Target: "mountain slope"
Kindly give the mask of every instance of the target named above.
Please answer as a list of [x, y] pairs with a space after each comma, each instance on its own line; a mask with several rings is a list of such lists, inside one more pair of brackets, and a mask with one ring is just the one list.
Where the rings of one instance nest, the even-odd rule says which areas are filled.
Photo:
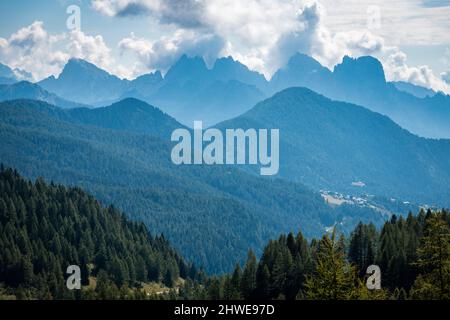
[[419, 98], [433, 97], [436, 93], [436, 92], [430, 89], [415, 85], [412, 84], [407, 82], [402, 81], [398, 81], [396, 82], [392, 82], [397, 89], [415, 96]]
[[[110, 287], [127, 285], [132, 288], [144, 282], [165, 280], [167, 286], [171, 286], [178, 277], [188, 278], [188, 266], [163, 237], [152, 237], [143, 224], [131, 222], [113, 207], [103, 208], [94, 198], [78, 188], [68, 188], [58, 185], [45, 183], [41, 178], [34, 183], [24, 179], [11, 169], [1, 167], [0, 174], [0, 258], [0, 282], [20, 298], [37, 299], [74, 299], [74, 291], [67, 290], [65, 284], [66, 269], [71, 265], [78, 265], [81, 269], [82, 285], [89, 286], [89, 276], [97, 277], [97, 287], [96, 294], [101, 295], [107, 283], [101, 283], [107, 278]], [[84, 295], [85, 291], [77, 293]]]
[[29, 99], [41, 101], [58, 106], [62, 108], [74, 108], [87, 107], [84, 105], [80, 104], [63, 99], [54, 94], [47, 91], [43, 89], [39, 86], [35, 84], [25, 81], [21, 81], [16, 83], [8, 85], [0, 85], [0, 101], [4, 101], [22, 99]]
[[[42, 88], [68, 100], [95, 106], [103, 106], [127, 98], [135, 98], [159, 106], [162, 110], [188, 126], [192, 126], [194, 120], [201, 120], [208, 126], [220, 121], [234, 117], [248, 110], [255, 104], [266, 97], [264, 91], [268, 84], [263, 75], [250, 70], [245, 66], [229, 57], [217, 60], [213, 67], [209, 70], [202, 58], [183, 55], [168, 71], [163, 78], [160, 72], [143, 75], [131, 81], [127, 80], [122, 80], [86, 61], [78, 59], [70, 59], [57, 79], [52, 76], [38, 83]], [[16, 97], [20, 98], [33, 98], [31, 97]]]
[[258, 102], [266, 97], [261, 91], [254, 87], [235, 80], [231, 80], [226, 82], [218, 81], [208, 84], [196, 84], [189, 82], [182, 86], [178, 83], [170, 83], [165, 85], [157, 92], [153, 96], [143, 98], [157, 105], [184, 124], [188, 126], [192, 127], [194, 121], [203, 121], [205, 128], [225, 119], [229, 119], [237, 116], [248, 110]]
[[323, 84], [328, 82], [331, 80], [332, 74], [327, 68], [322, 66], [318, 61], [304, 54], [297, 53], [289, 60], [286, 66], [277, 71], [272, 77], [270, 81], [270, 91], [272, 95], [287, 88], [301, 86], [308, 87], [314, 90], [322, 87]]
[[412, 90], [410, 85], [408, 90], [399, 90], [396, 83], [386, 83], [383, 67], [377, 59], [372, 57], [362, 57], [355, 59], [348, 57], [344, 57], [343, 62], [335, 67], [332, 73], [312, 58], [304, 55], [295, 55], [288, 64], [274, 75], [270, 84], [272, 94], [289, 87], [305, 87], [322, 94], [332, 99], [358, 104], [368, 108], [373, 111], [386, 115], [404, 128], [415, 134], [426, 137], [450, 138], [450, 130], [448, 124], [450, 120], [450, 96], [443, 96], [439, 97], [433, 96], [421, 98], [407, 92]]
[[[331, 100], [305, 88], [290, 88], [260, 103], [244, 115], [217, 125], [221, 128], [280, 128], [280, 175], [285, 178], [300, 182], [317, 190], [323, 189], [355, 194], [366, 193], [443, 206], [450, 205], [449, 197], [450, 193], [450, 141], [425, 139], [413, 135], [401, 128], [386, 117], [355, 105]], [[361, 188], [354, 182], [361, 182], [366, 185]]]
[[[104, 203], [113, 203], [134, 219], [144, 221], [153, 232], [164, 234], [185, 257], [212, 272], [230, 271], [236, 259], [244, 259], [249, 248], [255, 248], [258, 252], [266, 240], [280, 233], [301, 228], [308, 237], [320, 235], [325, 228], [335, 223], [338, 215], [345, 216], [346, 212], [337, 211], [326, 205], [320, 195], [312, 192], [300, 185], [279, 180], [261, 178], [225, 166], [174, 166], [170, 159], [171, 146], [170, 139], [166, 134], [172, 128], [173, 120], [167, 119], [165, 128], [160, 128], [150, 135], [138, 125], [129, 127], [116, 126], [114, 130], [110, 129], [109, 111], [82, 110], [86, 113], [92, 112], [92, 116], [79, 116], [76, 110], [62, 110], [37, 101], [13, 101], [0, 104], [0, 161], [8, 165], [13, 165], [30, 178], [41, 177], [64, 184], [80, 186], [91, 192]], [[383, 222], [383, 216], [369, 211], [369, 219]], [[106, 113], [105, 121], [100, 121]], [[133, 127], [139, 128], [133, 133]]]
[[103, 106], [129, 97], [139, 99], [158, 106], [164, 111], [188, 126], [192, 126], [194, 120], [203, 120], [206, 126], [238, 116], [265, 98], [289, 87], [306, 87], [333, 99], [357, 104], [388, 116], [404, 128], [417, 135], [434, 138], [450, 138], [450, 130], [448, 126], [450, 119], [450, 96], [438, 97], [425, 89], [406, 83], [387, 83], [382, 65], [375, 57], [362, 57], [355, 59], [347, 57], [331, 71], [321, 65], [318, 61], [304, 54], [296, 54], [291, 58], [286, 66], [277, 71], [269, 82], [263, 76], [230, 57], [217, 59], [214, 65], [209, 69], [202, 57], [189, 57], [184, 55], [172, 66], [164, 77], [159, 72], [143, 75], [132, 81], [120, 79], [83, 60], [71, 59], [58, 78], [51, 77], [39, 83], [43, 88], [65, 99], [95, 106]]
[[18, 81], [12, 69], [5, 65], [0, 63], [0, 85], [8, 84], [12, 84]]
[[216, 60], [213, 67], [211, 71], [215, 80], [220, 81], [239, 81], [246, 84], [251, 85], [257, 88], [263, 92], [265, 92], [267, 88], [268, 82], [263, 75], [255, 71], [248, 70], [248, 67], [238, 61], [234, 60], [231, 56], [222, 58]]
[[153, 135], [169, 139], [173, 130], [183, 127], [176, 120], [165, 114], [158, 109], [146, 103], [136, 99], [130, 98], [118, 102], [110, 106], [93, 109], [81, 108], [72, 109], [67, 112], [72, 118], [81, 124], [98, 126], [103, 128], [120, 130]]
[[184, 124], [192, 127], [193, 121], [202, 120], [206, 126], [234, 117], [248, 110], [255, 104], [265, 98], [264, 89], [268, 83], [262, 75], [251, 71], [245, 66], [229, 57], [217, 60], [212, 69], [208, 69], [203, 59], [199, 57], [188, 57], [184, 55], [169, 70], [156, 90], [151, 86], [147, 91], [142, 88], [137, 92], [130, 93], [129, 96], [139, 98], [158, 106]]
[[128, 80], [122, 80], [115, 76], [110, 74], [94, 65], [86, 61], [79, 59], [70, 59], [57, 79], [53, 76], [43, 80], [38, 83], [42, 88], [68, 100], [74, 101], [78, 103], [90, 105], [97, 105], [102, 104], [106, 101], [113, 101], [119, 98], [126, 89], [128, 84]]

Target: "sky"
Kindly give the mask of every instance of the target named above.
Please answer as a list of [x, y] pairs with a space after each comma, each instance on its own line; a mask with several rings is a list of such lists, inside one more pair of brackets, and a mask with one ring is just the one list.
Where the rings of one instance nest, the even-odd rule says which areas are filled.
[[331, 70], [347, 55], [353, 56], [372, 55], [380, 59], [389, 80], [404, 81], [450, 93], [450, 0], [227, 0], [18, 0], [12, 1], [0, 0], [0, 62], [7, 65], [30, 73], [35, 81], [53, 75], [57, 76], [71, 57], [86, 59], [104, 69], [123, 78], [133, 78], [139, 75], [157, 70], [165, 71], [183, 54], [202, 56], [210, 66], [218, 57], [231, 56], [269, 78], [297, 52], [309, 54]]

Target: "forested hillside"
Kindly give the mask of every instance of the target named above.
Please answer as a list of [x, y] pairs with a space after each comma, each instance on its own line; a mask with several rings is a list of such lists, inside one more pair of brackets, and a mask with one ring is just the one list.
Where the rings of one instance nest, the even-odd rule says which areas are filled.
[[[142, 297], [142, 292], [136, 289], [148, 282], [161, 282], [168, 287], [172, 287], [178, 278], [196, 277], [197, 272], [193, 266], [188, 266], [162, 236], [151, 235], [142, 223], [131, 222], [114, 207], [103, 207], [91, 196], [78, 188], [69, 188], [59, 185], [45, 183], [41, 178], [33, 183], [22, 178], [13, 169], [4, 169], [2, 164], [0, 172], [0, 296], [15, 296], [20, 299], [34, 298], [43, 299], [104, 298], [119, 297]], [[90, 286], [91, 290], [69, 291], [66, 287], [66, 268], [71, 265], [81, 266], [82, 286]]]
[[332, 100], [305, 88], [291, 88], [278, 93], [272, 97], [258, 104], [252, 109], [241, 116], [218, 125], [221, 129], [236, 128], [278, 128], [280, 132], [280, 177], [301, 183], [315, 190], [330, 190], [348, 194], [372, 194], [390, 199], [395, 198], [423, 205], [446, 207], [450, 205], [450, 140], [437, 140], [420, 138], [403, 129], [387, 117], [357, 105]]
[[[53, 183], [49, 184], [40, 179], [33, 183], [22, 178], [13, 169], [4, 169], [2, 164], [0, 175], [0, 298], [37, 299], [139, 299], [157, 298], [184, 299], [429, 299], [450, 299], [450, 215], [447, 211], [435, 212], [421, 212], [416, 216], [409, 214], [407, 218], [394, 216], [379, 230], [372, 224], [359, 224], [347, 239], [336, 230], [331, 234], [324, 235], [322, 239], [309, 241], [300, 233], [283, 235], [267, 244], [260, 259], [250, 250], [245, 265], [236, 264], [235, 272], [222, 276], [206, 276], [192, 265], [188, 265], [170, 246], [163, 236], [151, 236], [143, 224], [128, 221], [123, 214], [111, 206], [103, 207], [94, 198], [78, 188], [68, 188]], [[66, 287], [66, 268], [73, 264], [81, 266], [83, 290], [69, 291]], [[375, 264], [381, 268], [382, 290], [370, 291], [365, 287], [367, 266]], [[145, 289], [149, 282], [160, 283], [168, 289], [178, 283], [177, 289], [148, 296]]]
[[[450, 299], [450, 215], [448, 211], [434, 212], [421, 211], [417, 216], [409, 215], [405, 218], [393, 216], [379, 231], [372, 225], [359, 224], [348, 239], [339, 235], [338, 231], [325, 235], [319, 240], [307, 241], [301, 233], [284, 235], [268, 243], [259, 261], [251, 250], [248, 255], [248, 259], [244, 267], [237, 265], [234, 272], [226, 276], [209, 278], [204, 288], [192, 285], [185, 287], [181, 294], [184, 298], [229, 299], [312, 299], [316, 300], [383, 299]], [[373, 264], [379, 265], [381, 273], [381, 289], [372, 291], [366, 288], [367, 267]]]
[[[63, 110], [41, 102], [24, 100], [0, 103], [0, 160], [7, 165], [15, 168], [27, 178], [43, 177], [62, 184], [82, 187], [105, 204], [114, 204], [134, 220], [143, 221], [153, 232], [164, 233], [185, 258], [205, 268], [208, 272], [230, 272], [236, 259], [244, 260], [249, 246], [259, 252], [268, 239], [301, 227], [307, 237], [319, 236], [325, 228], [335, 223], [338, 218], [352, 212], [350, 207], [338, 212], [327, 206], [320, 196], [301, 185], [279, 180], [266, 179], [225, 166], [175, 166], [170, 159], [171, 146], [170, 137], [165, 136], [177, 123], [158, 110], [146, 104], [128, 100], [104, 110]], [[382, 223], [383, 217], [377, 212], [366, 210], [364, 220], [371, 219]], [[147, 119], [158, 119], [155, 123]]]

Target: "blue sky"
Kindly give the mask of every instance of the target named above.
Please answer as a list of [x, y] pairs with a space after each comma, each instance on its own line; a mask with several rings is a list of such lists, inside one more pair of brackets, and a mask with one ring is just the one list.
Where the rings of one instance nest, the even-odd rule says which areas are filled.
[[[450, 42], [450, 0], [399, 0], [395, 1], [337, 0], [297, 0], [250, 0], [246, 1], [204, 0], [17, 0], [13, 1], [0, 1], [0, 62], [32, 73], [37, 80], [52, 74], [57, 75], [69, 57], [74, 56], [86, 59], [119, 76], [132, 78], [140, 74], [159, 69], [164, 71], [182, 54], [201, 55], [211, 64], [216, 57], [229, 55], [269, 77], [277, 68], [282, 67], [290, 56], [297, 52], [310, 54], [331, 69], [347, 54], [354, 56], [372, 54], [382, 61], [389, 79], [407, 81], [445, 91], [449, 90], [443, 79], [450, 79]], [[66, 28], [66, 8], [73, 3], [81, 8], [81, 29], [76, 33]]]

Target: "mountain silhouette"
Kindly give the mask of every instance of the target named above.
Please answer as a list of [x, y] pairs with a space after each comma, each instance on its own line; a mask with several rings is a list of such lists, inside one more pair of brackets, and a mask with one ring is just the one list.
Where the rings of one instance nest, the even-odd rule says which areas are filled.
[[[302, 183], [316, 190], [329, 190], [353, 194], [365, 193], [397, 198], [428, 204], [450, 205], [450, 187], [448, 183], [450, 176], [450, 140], [436, 140], [420, 138], [403, 129], [385, 116], [353, 104], [334, 101], [305, 88], [289, 88], [260, 103], [243, 115], [218, 125], [221, 129], [232, 128], [278, 128], [280, 132], [280, 177]], [[365, 187], [355, 187], [354, 182], [363, 182]]]
[[286, 66], [278, 71], [271, 80], [271, 94], [284, 88], [293, 87], [305, 87], [324, 95], [332, 99], [358, 104], [368, 108], [373, 111], [389, 116], [392, 120], [411, 132], [424, 137], [439, 138], [450, 138], [450, 129], [448, 125], [450, 118], [450, 96], [445, 95], [420, 98], [410, 93], [406, 89], [399, 90], [396, 84], [387, 82], [381, 63], [375, 57], [361, 57], [356, 59], [345, 56], [342, 63], [337, 65], [332, 72], [322, 66], [311, 57], [299, 54], [293, 57]]
[[0, 63], [0, 85], [3, 84], [12, 84], [16, 82], [17, 82], [17, 78], [12, 69], [6, 65]]
[[398, 81], [394, 82], [390, 82], [399, 90], [408, 93], [415, 96], [419, 98], [433, 97], [436, 93], [434, 90], [415, 85], [408, 82], [401, 81]]
[[38, 83], [41, 87], [66, 99], [76, 102], [94, 106], [103, 104], [108, 101], [114, 101], [118, 99], [127, 86], [128, 81], [120, 79], [99, 68], [93, 64], [81, 59], [70, 59], [62, 71], [58, 78], [52, 76], [43, 80]]
[[46, 102], [50, 104], [56, 105], [62, 108], [75, 108], [86, 107], [85, 105], [66, 100], [59, 97], [58, 96], [43, 89], [38, 85], [25, 81], [21, 81], [12, 84], [6, 85], [0, 85], [0, 101], [14, 100], [19, 99], [29, 99], [41, 101]]
[[39, 83], [43, 88], [67, 100], [98, 106], [104, 106], [128, 97], [135, 98], [157, 106], [187, 126], [192, 126], [193, 120], [202, 120], [208, 126], [237, 116], [247, 111], [258, 102], [282, 90], [292, 87], [305, 87], [333, 99], [358, 104], [387, 116], [404, 128], [417, 135], [433, 138], [450, 138], [450, 97], [445, 95], [438, 97], [427, 89], [409, 84], [387, 82], [382, 64], [376, 58], [367, 56], [356, 58], [347, 57], [331, 71], [311, 57], [300, 53], [293, 56], [286, 65], [276, 72], [270, 81], [266, 80], [262, 74], [249, 70], [246, 66], [230, 57], [217, 59], [210, 69], [201, 57], [191, 57], [184, 55], [172, 66], [164, 76], [159, 72], [143, 75], [131, 81], [114, 76], [88, 62], [78, 59], [71, 59], [67, 64], [58, 78], [50, 77]]

